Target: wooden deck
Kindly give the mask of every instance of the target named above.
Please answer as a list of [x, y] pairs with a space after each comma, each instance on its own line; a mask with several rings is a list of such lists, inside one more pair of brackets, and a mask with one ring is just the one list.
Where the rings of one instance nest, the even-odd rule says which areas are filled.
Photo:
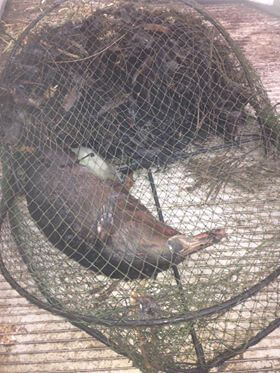
[[7, 0], [0, 0], [0, 20], [1, 18], [3, 13], [6, 5]]

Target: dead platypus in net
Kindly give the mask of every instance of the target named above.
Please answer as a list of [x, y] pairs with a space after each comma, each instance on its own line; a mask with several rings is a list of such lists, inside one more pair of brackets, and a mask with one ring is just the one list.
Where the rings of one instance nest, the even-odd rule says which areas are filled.
[[27, 135], [21, 135], [19, 140], [10, 141], [4, 130], [4, 141], [13, 153], [13, 160], [12, 165], [17, 183], [26, 198], [29, 212], [39, 228], [53, 245], [69, 257], [89, 269], [112, 278], [130, 280], [152, 277], [162, 271], [168, 270], [172, 265], [182, 263], [190, 254], [220, 241], [225, 235], [224, 229], [217, 229], [190, 237], [184, 235], [175, 229], [158, 221], [142, 203], [130, 194], [127, 188], [117, 181], [103, 180], [63, 151], [30, 146], [23, 143]]

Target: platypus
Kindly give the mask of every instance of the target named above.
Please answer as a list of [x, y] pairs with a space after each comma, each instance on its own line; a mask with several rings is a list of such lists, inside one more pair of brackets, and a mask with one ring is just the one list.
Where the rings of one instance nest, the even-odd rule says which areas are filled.
[[30, 144], [23, 124], [15, 122], [9, 130], [1, 129], [2, 141], [11, 150], [12, 167], [21, 191], [25, 195], [29, 212], [38, 227], [52, 244], [70, 258], [78, 262], [83, 266], [97, 273], [116, 279], [132, 280], [152, 277], [176, 264], [183, 262], [190, 254], [220, 241], [226, 235], [224, 229], [216, 229], [193, 236], [187, 236], [176, 229], [157, 220], [147, 208], [137, 199], [130, 194], [128, 189], [117, 180], [104, 180], [79, 163], [63, 150], [45, 146]]

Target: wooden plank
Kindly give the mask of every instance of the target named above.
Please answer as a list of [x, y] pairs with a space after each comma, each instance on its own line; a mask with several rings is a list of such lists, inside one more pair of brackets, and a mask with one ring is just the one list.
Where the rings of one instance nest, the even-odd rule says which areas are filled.
[[1, 20], [2, 15], [4, 11], [7, 0], [0, 0], [0, 18]]

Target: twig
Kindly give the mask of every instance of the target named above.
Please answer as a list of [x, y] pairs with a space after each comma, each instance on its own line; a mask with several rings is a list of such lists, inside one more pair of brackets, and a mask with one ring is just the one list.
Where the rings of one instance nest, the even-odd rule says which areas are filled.
[[96, 53], [89, 56], [83, 58], [70, 60], [66, 61], [57, 61], [51, 62], [50, 60], [50, 63], [60, 64], [65, 63], [69, 63], [85, 61], [93, 58], [96, 57], [104, 52], [110, 48], [115, 44], [124, 38], [127, 34], [126, 32], [125, 34], [124, 34], [114, 41], [109, 45], [102, 49], [101, 51], [97, 52]]

